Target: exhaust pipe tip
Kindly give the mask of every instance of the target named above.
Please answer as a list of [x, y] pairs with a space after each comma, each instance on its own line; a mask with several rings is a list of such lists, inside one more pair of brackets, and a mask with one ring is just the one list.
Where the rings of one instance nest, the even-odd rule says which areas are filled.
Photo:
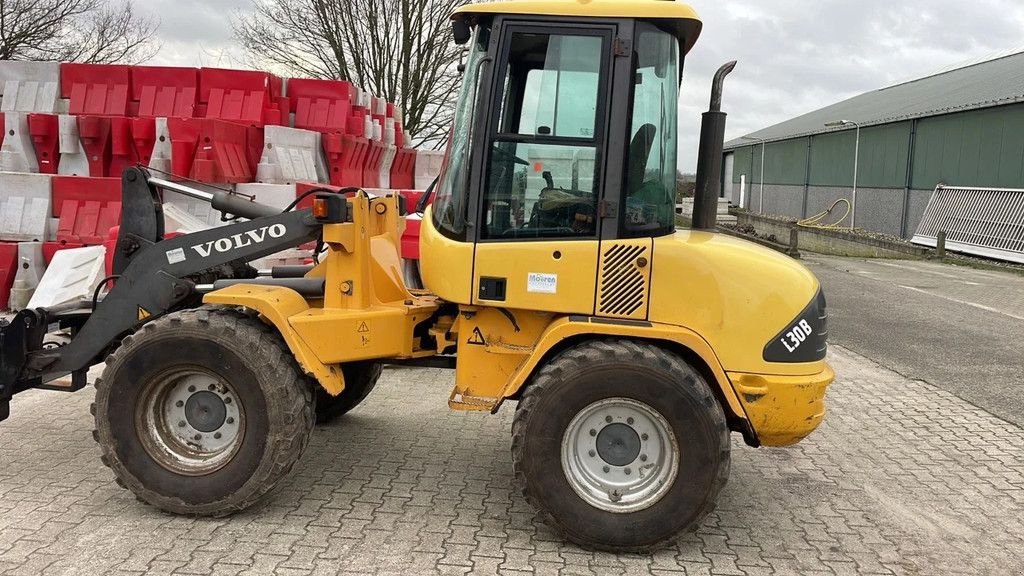
[[698, 156], [692, 228], [699, 230], [713, 230], [716, 226], [726, 119], [727, 115], [721, 111], [721, 104], [725, 78], [734, 70], [737, 61], [730, 61], [719, 68], [713, 78], [709, 110], [703, 114]]

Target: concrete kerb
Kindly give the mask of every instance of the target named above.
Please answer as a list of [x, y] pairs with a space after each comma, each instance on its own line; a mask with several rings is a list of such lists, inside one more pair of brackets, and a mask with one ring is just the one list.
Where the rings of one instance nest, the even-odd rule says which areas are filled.
[[847, 230], [804, 227], [798, 227], [795, 220], [772, 217], [754, 214], [744, 211], [735, 211], [739, 227], [750, 227], [760, 236], [765, 238], [790, 239], [791, 231], [797, 227], [797, 249], [816, 253], [841, 256], [877, 258], [928, 258], [934, 251], [878, 236], [869, 236]]

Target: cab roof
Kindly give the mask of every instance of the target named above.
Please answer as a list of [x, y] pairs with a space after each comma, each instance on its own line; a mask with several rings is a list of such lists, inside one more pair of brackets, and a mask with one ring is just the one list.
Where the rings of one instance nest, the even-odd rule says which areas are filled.
[[700, 34], [702, 24], [697, 14], [688, 4], [672, 0], [504, 0], [495, 2], [466, 4], [456, 9], [452, 19], [474, 21], [474, 16], [506, 14], [528, 16], [589, 17], [596, 18], [630, 18], [652, 21], [674, 34], [679, 40], [683, 53], [689, 52]]

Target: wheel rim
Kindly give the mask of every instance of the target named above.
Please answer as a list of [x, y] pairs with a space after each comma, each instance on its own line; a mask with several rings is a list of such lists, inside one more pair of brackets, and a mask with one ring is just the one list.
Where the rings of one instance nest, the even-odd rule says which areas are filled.
[[188, 368], [171, 372], [153, 380], [140, 397], [141, 410], [137, 411], [136, 425], [138, 434], [147, 453], [162, 466], [174, 472], [186, 475], [203, 475], [218, 470], [228, 463], [237, 451], [244, 436], [245, 424], [244, 410], [235, 391], [228, 382], [198, 368]]
[[644, 403], [625, 398], [610, 398], [590, 404], [577, 414], [566, 429], [562, 441], [562, 467], [569, 484], [582, 499], [601, 510], [619, 513], [635, 512], [650, 507], [662, 498], [672, 485], [678, 472], [679, 450], [675, 435], [666, 419], [655, 409]]

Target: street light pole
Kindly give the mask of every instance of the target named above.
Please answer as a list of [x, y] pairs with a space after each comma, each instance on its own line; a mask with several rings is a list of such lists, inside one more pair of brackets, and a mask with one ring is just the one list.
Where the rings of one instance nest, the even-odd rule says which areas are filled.
[[759, 213], [764, 214], [763, 207], [764, 177], [764, 168], [766, 139], [745, 136], [739, 139], [758, 141], [761, 145], [762, 148], [760, 161], [759, 204]]
[[861, 126], [858, 122], [847, 120], [840, 120], [824, 124], [827, 127], [842, 127], [852, 125], [856, 127], [853, 185], [851, 201], [851, 220], [850, 229], [853, 230], [855, 226], [857, 192], [859, 159], [859, 150]]
[[858, 173], [860, 134], [861, 128], [860, 124], [854, 122], [856, 127], [855, 150], [854, 164], [853, 185], [851, 205], [851, 230], [855, 229], [855, 224], [857, 196]]

